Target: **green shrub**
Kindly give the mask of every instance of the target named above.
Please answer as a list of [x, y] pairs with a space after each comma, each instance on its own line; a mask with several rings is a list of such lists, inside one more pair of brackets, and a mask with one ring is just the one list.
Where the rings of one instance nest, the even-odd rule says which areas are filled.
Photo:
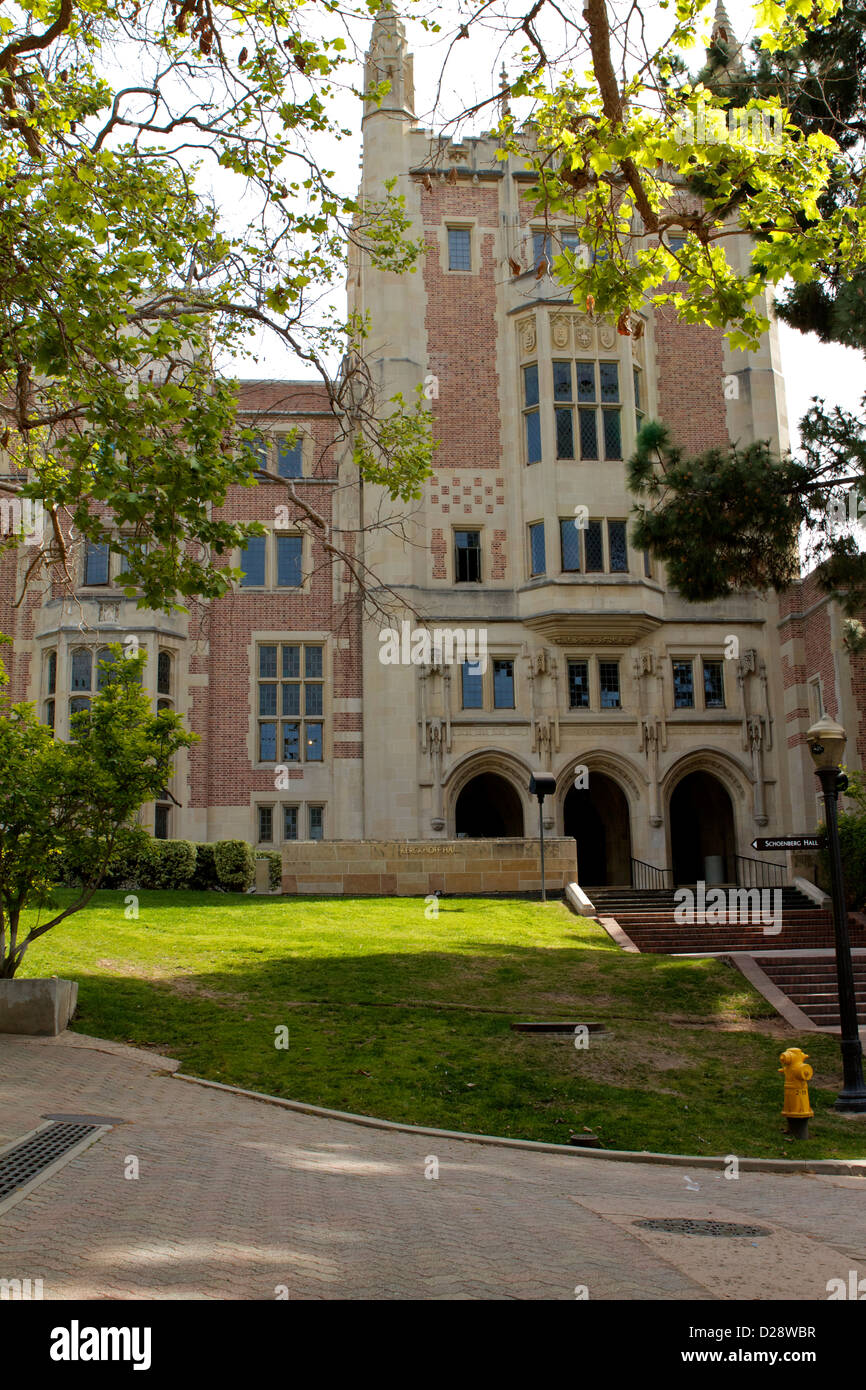
[[185, 840], [151, 840], [147, 857], [142, 859], [139, 874], [139, 887], [147, 889], [184, 889], [189, 887], [196, 867], [196, 848], [192, 842]]
[[[142, 826], [134, 825], [119, 828], [114, 846], [101, 886], [106, 888], [133, 887], [138, 886], [143, 866], [148, 863], [153, 839]], [[82, 880], [83, 861], [67, 849], [54, 859], [54, 882], [70, 886], [79, 885]]]
[[213, 843], [197, 843], [196, 848], [196, 867], [190, 887], [199, 891], [220, 891], [220, 886], [215, 863], [214, 851], [215, 847]]
[[279, 851], [258, 851], [255, 856], [257, 860], [268, 860], [268, 885], [271, 890], [280, 890], [282, 883], [282, 857]]
[[222, 840], [214, 844], [214, 859], [219, 885], [230, 891], [245, 892], [253, 885], [255, 878], [255, 858], [253, 850], [247, 842], [240, 840]]
[[102, 886], [108, 888], [129, 887], [139, 886], [142, 869], [149, 861], [153, 839], [144, 827], [137, 825], [129, 827], [123, 827], [118, 833], [114, 848]]
[[[846, 893], [846, 903], [849, 910], [861, 910], [866, 902], [866, 815], [843, 813], [839, 815], [839, 837]], [[829, 855], [826, 848], [818, 851], [818, 883], [826, 892], [830, 892]], [[825, 826], [820, 826], [819, 833], [825, 833]]]

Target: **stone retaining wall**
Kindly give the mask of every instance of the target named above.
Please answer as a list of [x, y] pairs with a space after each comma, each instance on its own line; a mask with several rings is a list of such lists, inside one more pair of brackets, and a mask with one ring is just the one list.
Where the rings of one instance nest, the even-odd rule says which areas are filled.
[[[282, 892], [292, 894], [319, 894], [423, 896], [437, 891], [451, 894], [514, 893], [541, 890], [539, 844], [535, 839], [504, 838], [491, 840], [473, 839], [445, 841], [300, 841], [283, 845]], [[569, 837], [545, 840], [545, 877], [548, 891], [558, 892], [577, 877], [575, 840]]]

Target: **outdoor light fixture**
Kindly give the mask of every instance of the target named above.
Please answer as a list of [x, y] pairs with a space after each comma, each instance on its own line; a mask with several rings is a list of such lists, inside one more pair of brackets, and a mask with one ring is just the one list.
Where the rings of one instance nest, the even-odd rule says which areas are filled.
[[843, 727], [825, 715], [810, 727], [807, 733], [807, 739], [816, 770], [819, 774], [823, 770], [838, 770], [846, 743], [846, 733]]
[[556, 790], [556, 778], [539, 773], [530, 775], [529, 789], [530, 794], [537, 797], [539, 805], [539, 824], [542, 894], [542, 901], [546, 902], [544, 847], [543, 802], [546, 795], [553, 795]]
[[866, 1084], [864, 1080], [855, 991], [838, 828], [838, 796], [847, 786], [847, 779], [838, 771], [846, 743], [846, 733], [843, 727], [825, 715], [810, 727], [806, 735], [809, 748], [822, 789], [825, 811], [830, 868], [843, 1071], [843, 1087], [835, 1103], [837, 1111], [866, 1113]]

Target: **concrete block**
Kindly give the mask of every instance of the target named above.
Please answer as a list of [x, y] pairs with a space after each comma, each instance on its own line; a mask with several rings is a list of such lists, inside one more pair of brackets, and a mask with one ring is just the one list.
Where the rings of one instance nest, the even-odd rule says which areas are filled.
[[52, 977], [48, 978], [0, 980], [0, 1033], [56, 1036], [64, 1031], [74, 1012], [77, 1002], [78, 982]]

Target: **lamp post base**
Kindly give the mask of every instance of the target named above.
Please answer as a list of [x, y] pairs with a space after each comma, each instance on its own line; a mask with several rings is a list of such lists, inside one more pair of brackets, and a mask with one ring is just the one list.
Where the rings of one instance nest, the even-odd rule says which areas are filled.
[[840, 1093], [833, 1107], [835, 1111], [845, 1113], [861, 1113], [866, 1115], [866, 1090], [848, 1093], [844, 1091]]
[[841, 1047], [843, 1067], [843, 1087], [834, 1105], [836, 1111], [850, 1113], [866, 1113], [866, 1082], [863, 1075], [863, 1056], [862, 1045], [858, 1037], [846, 1037], [841, 1040]]

